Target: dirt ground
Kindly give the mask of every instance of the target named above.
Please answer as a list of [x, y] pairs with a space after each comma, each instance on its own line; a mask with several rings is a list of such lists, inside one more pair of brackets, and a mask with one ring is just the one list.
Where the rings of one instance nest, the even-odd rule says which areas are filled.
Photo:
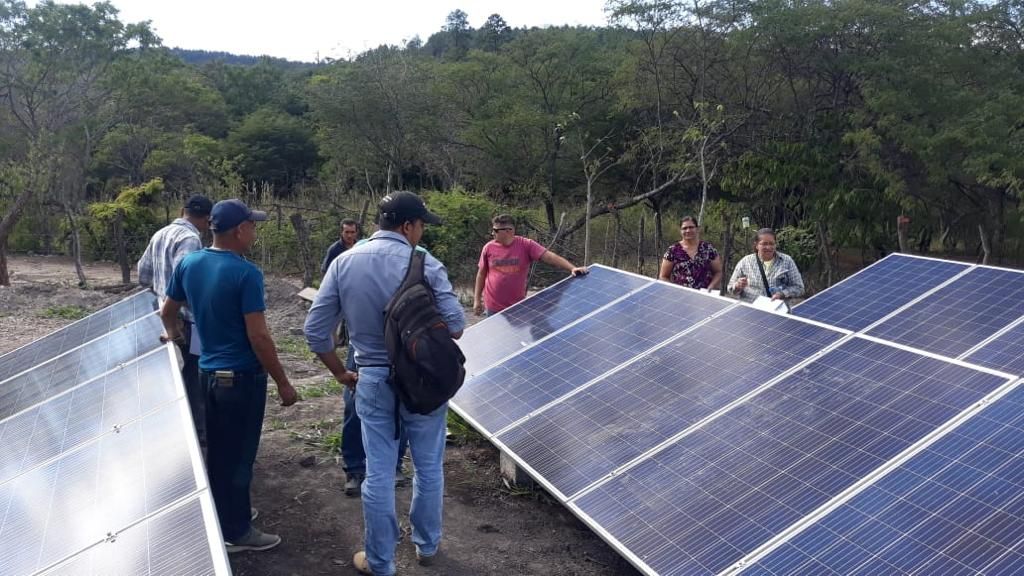
[[[246, 553], [230, 557], [234, 573], [239, 576], [354, 575], [350, 560], [362, 544], [362, 513], [360, 500], [343, 494], [344, 476], [337, 453], [342, 412], [341, 391], [306, 348], [300, 332], [307, 308], [294, 295], [301, 286], [294, 279], [267, 276], [268, 319], [286, 369], [304, 401], [284, 409], [272, 398], [268, 405], [253, 487], [253, 503], [260, 511], [257, 527], [283, 536], [282, 546], [265, 553]], [[603, 576], [639, 574], [623, 559], [545, 492], [505, 485], [499, 473], [497, 451], [481, 437], [453, 426], [454, 435], [446, 453], [445, 531], [441, 559], [430, 569], [416, 565], [413, 545], [409, 542], [407, 517], [411, 487], [397, 489], [397, 501], [405, 535], [396, 555], [399, 575]], [[116, 294], [77, 288], [73, 267], [65, 257], [11, 257], [12, 287], [0, 287], [0, 355], [73, 321], [74, 315], [96, 310], [121, 298]], [[100, 263], [87, 266], [86, 273], [92, 286], [112, 285], [121, 279], [117, 267]]]

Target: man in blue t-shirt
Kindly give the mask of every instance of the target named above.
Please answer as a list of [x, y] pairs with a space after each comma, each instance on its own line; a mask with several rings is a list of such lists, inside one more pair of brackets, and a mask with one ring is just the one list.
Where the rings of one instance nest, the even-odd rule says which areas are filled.
[[255, 222], [265, 220], [266, 213], [251, 210], [238, 199], [219, 201], [211, 210], [210, 223], [214, 236], [213, 246], [187, 255], [175, 268], [167, 289], [167, 298], [161, 310], [166, 340], [181, 339], [176, 320], [180, 308], [187, 303], [192, 312], [202, 345], [199, 363], [201, 383], [208, 394], [207, 415], [207, 470], [221, 528], [229, 553], [250, 550], [267, 550], [279, 544], [281, 537], [261, 532], [250, 524], [255, 515], [249, 503], [252, 469], [258, 449], [265, 409], [268, 373], [275, 380], [282, 405], [289, 406], [299, 399], [285, 374], [265, 320], [264, 283], [262, 272], [242, 256], [255, 242]]

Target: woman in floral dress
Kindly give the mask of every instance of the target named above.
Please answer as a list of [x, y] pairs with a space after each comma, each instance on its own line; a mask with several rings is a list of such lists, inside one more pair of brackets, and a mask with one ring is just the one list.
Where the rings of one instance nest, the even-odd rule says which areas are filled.
[[700, 239], [700, 229], [694, 217], [688, 215], [681, 220], [680, 226], [681, 240], [671, 245], [663, 256], [659, 272], [659, 279], [669, 281], [684, 286], [697, 289], [719, 289], [722, 277], [722, 265], [717, 250], [709, 243]]

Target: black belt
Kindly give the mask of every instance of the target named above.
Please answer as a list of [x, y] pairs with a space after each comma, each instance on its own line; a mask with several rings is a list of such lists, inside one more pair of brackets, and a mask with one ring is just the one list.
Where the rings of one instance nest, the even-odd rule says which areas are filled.
[[389, 368], [392, 366], [389, 364], [371, 364], [365, 365], [361, 364], [357, 364], [357, 368]]
[[230, 372], [236, 376], [242, 377], [247, 376], [259, 376], [267, 373], [262, 368], [258, 370], [232, 370], [228, 369], [218, 370], [209, 370], [201, 369], [200, 372], [210, 375], [215, 375], [216, 372]]

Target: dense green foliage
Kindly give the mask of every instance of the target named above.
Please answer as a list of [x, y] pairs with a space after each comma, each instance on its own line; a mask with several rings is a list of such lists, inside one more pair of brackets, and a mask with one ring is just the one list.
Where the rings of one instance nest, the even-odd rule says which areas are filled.
[[[0, 249], [61, 246], [62, 237], [23, 238], [39, 230], [60, 230], [68, 215], [83, 214], [89, 235], [104, 223], [87, 205], [112, 201], [124, 189], [160, 178], [163, 187], [147, 204], [150, 228], [175, 215], [182, 198], [194, 192], [295, 206], [301, 197], [324, 218], [358, 213], [363, 203], [396, 188], [427, 192], [431, 203], [453, 223], [428, 235], [431, 248], [458, 270], [468, 261], [469, 273], [494, 211], [517, 211], [532, 229], [550, 236], [564, 211], [569, 242], [581, 243], [584, 201], [590, 191], [596, 222], [591, 245], [634, 246], [642, 212], [652, 255], [674, 238], [678, 215], [704, 209], [707, 233], [717, 239], [729, 235], [745, 247], [737, 219], [748, 215], [755, 226], [786, 228], [779, 240], [807, 267], [830, 267], [843, 248], [871, 257], [897, 249], [896, 217], [909, 216], [911, 249], [979, 257], [983, 238], [994, 261], [1020, 262], [1020, 195], [1024, 185], [1024, 4], [1019, 0], [937, 2], [856, 0], [726, 1], [609, 0], [607, 28], [514, 29], [497, 13], [475, 30], [463, 11], [454, 10], [429, 39], [372, 49], [350, 60], [301, 65], [268, 58], [249, 60], [162, 48], [146, 25], [122, 24], [110, 4], [70, 5], [0, 0]], [[272, 234], [289, 243], [287, 261], [298, 261], [294, 235], [285, 218]], [[312, 228], [317, 241], [330, 241], [332, 225], [324, 220]]]

